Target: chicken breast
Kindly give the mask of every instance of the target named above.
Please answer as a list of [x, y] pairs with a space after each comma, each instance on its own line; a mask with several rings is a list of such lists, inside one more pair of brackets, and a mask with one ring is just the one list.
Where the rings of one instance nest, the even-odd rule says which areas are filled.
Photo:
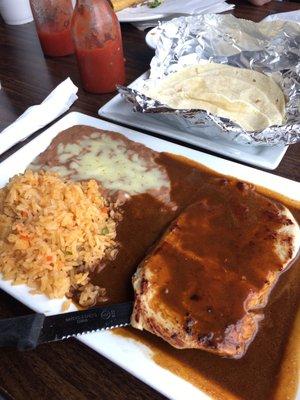
[[227, 181], [225, 189], [216, 195], [201, 199], [184, 210], [141, 264], [133, 278], [135, 301], [131, 324], [136, 328], [149, 331], [159, 336], [177, 348], [195, 348], [205, 350], [222, 356], [238, 358], [242, 357], [258, 331], [259, 323], [264, 317], [263, 310], [267, 303], [271, 291], [282, 272], [288, 268], [298, 252], [300, 239], [299, 227], [290, 211], [284, 206], [257, 193], [251, 185], [233, 180]]

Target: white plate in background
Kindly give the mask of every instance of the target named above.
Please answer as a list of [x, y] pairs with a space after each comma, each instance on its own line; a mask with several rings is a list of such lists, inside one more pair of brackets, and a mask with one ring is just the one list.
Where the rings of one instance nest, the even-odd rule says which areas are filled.
[[136, 22], [151, 21], [149, 20], [154, 21], [164, 18], [164, 14], [156, 14], [156, 15], [149, 13], [141, 12], [140, 14], [136, 15], [131, 13], [129, 8], [125, 9], [120, 11], [116, 13], [119, 21], [121, 23], [131, 23]]
[[[168, 13], [164, 12], [162, 8], [162, 13], [157, 13], [160, 11], [160, 7], [152, 9], [146, 5], [141, 4], [134, 7], [129, 7], [120, 11], [116, 13], [118, 18], [121, 23], [128, 23], [148, 21], [153, 21], [153, 26], [155, 26], [155, 21], [164, 18], [169, 18], [169, 19], [183, 15], [191, 15], [188, 13], [177, 13], [179, 12], [172, 13], [170, 7]], [[195, 11], [196, 14], [209, 13], [219, 13], [233, 9], [234, 5], [227, 4], [224, 0], [201, 0], [198, 5], [199, 5]], [[172, 4], [179, 3], [183, 0], [172, 0]], [[186, 8], [182, 11], [187, 11]]]
[[129, 7], [117, 12], [116, 14], [120, 23], [142, 22], [143, 21], [156, 20], [160, 19], [164, 17], [164, 14], [151, 13], [151, 8], [150, 8], [146, 6], [138, 6], [136, 7]]
[[[200, 163], [218, 172], [245, 180], [283, 194], [288, 197], [300, 201], [300, 184], [290, 180], [229, 161], [194, 150], [129, 129], [95, 118], [76, 112], [71, 112], [20, 149], [0, 164], [0, 187], [4, 185], [12, 175], [23, 172], [27, 166], [35, 157], [46, 149], [54, 137], [60, 132], [75, 125], [86, 125], [102, 129], [114, 131], [121, 133], [130, 139], [141, 143], [157, 151], [165, 151], [184, 156]], [[169, 398], [173, 400], [208, 400], [209, 397], [191, 384], [167, 370], [157, 365], [151, 358], [151, 350], [144, 345], [134, 340], [115, 335], [108, 331], [101, 332], [84, 335], [78, 338], [82, 342]], [[12, 286], [8, 281], [0, 280], [0, 288], [35, 311], [44, 313], [48, 315], [60, 313], [63, 300], [50, 300], [44, 295], [31, 295], [27, 286], [23, 285]]]
[[[181, 141], [181, 142], [191, 144], [199, 147], [245, 163], [266, 169], [274, 170], [279, 164], [287, 150], [288, 146], [257, 146], [241, 145], [229, 140], [220, 138], [219, 136], [207, 136], [200, 131], [201, 128], [197, 128], [197, 132], [177, 126], [175, 122], [171, 123], [172, 116], [169, 123], [159, 119], [159, 114], [145, 114], [137, 112], [133, 112], [131, 104], [126, 101], [118, 94], [107, 103], [99, 109], [98, 114], [107, 119], [137, 128], [143, 130], [159, 134], [163, 136]], [[148, 78], [148, 71], [128, 86], [135, 89], [140, 81]]]

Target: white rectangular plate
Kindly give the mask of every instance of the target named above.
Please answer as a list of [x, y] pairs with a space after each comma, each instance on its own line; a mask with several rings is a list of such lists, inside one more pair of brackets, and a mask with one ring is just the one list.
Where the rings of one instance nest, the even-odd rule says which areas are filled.
[[[180, 128], [174, 123], [168, 123], [159, 119], [154, 115], [133, 112], [131, 104], [127, 102], [118, 94], [102, 107], [98, 111], [99, 115], [105, 118], [144, 130], [152, 132], [206, 149], [225, 156], [259, 167], [272, 170], [278, 166], [284, 155], [287, 150], [288, 146], [256, 146], [240, 145], [228, 140], [213, 135], [210, 137], [202, 135], [200, 131], [192, 132], [188, 129]], [[136, 87], [140, 81], [147, 78], [148, 71], [128, 86], [133, 88]]]
[[[299, 183], [213, 156], [209, 155], [134, 131], [105, 121], [78, 113], [72, 112], [67, 115], [0, 164], [0, 187], [4, 185], [12, 175], [23, 172], [30, 162], [39, 154], [46, 149], [54, 137], [63, 130], [81, 124], [121, 133], [130, 139], [143, 144], [157, 151], [165, 151], [185, 156], [219, 172], [228, 175], [260, 185], [296, 200], [300, 200], [300, 187]], [[151, 358], [151, 351], [145, 346], [131, 339], [121, 337], [107, 331], [80, 336], [79, 340], [95, 350], [169, 398], [175, 400], [189, 399], [194, 400], [204, 400], [210, 398], [191, 384], [157, 365]], [[60, 313], [63, 300], [50, 300], [42, 295], [31, 295], [26, 285], [13, 286], [7, 281], [0, 280], [0, 288], [37, 312], [41, 312], [48, 315]]]

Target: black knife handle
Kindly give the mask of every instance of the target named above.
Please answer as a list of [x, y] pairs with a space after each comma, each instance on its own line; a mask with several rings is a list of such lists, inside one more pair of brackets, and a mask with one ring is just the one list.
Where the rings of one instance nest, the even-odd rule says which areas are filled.
[[20, 350], [34, 349], [37, 346], [39, 337], [44, 323], [45, 315], [43, 314], [33, 314], [14, 318], [0, 319], [0, 347], [9, 346], [17, 347]]

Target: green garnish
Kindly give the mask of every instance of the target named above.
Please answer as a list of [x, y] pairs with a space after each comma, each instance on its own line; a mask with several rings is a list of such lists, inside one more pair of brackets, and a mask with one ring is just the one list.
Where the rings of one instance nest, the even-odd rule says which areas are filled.
[[151, 8], [155, 8], [161, 5], [163, 1], [164, 0], [155, 0], [148, 2], [148, 7]]
[[105, 235], [109, 233], [109, 229], [106, 227], [104, 227], [101, 232], [102, 235]]
[[73, 255], [73, 253], [69, 251], [67, 251], [66, 250], [65, 255]]

